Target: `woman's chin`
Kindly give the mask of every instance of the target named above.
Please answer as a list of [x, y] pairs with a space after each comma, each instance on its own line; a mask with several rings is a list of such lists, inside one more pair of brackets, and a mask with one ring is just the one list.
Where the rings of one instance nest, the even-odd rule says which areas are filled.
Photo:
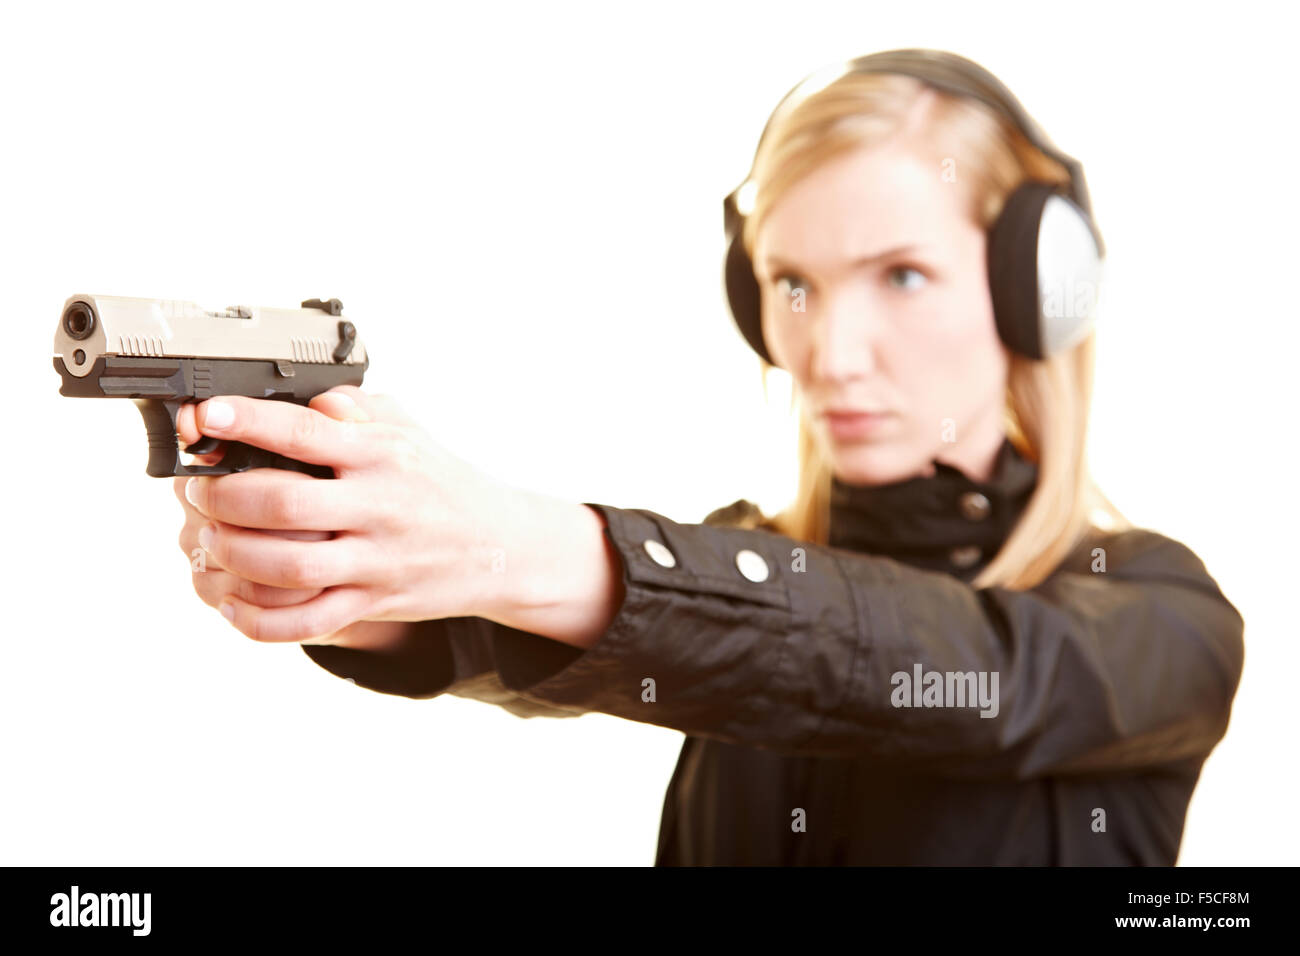
[[877, 485], [888, 484], [933, 473], [933, 464], [929, 459], [897, 441], [832, 442], [828, 449], [834, 473], [839, 480], [849, 485]]

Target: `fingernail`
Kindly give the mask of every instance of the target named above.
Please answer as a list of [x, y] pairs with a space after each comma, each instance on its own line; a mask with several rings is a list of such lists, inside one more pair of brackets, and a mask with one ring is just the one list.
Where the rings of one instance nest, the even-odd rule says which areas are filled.
[[342, 404], [355, 407], [356, 403], [347, 393], [338, 392], [333, 394], [336, 400], [340, 401]]
[[197, 509], [199, 506], [196, 496], [196, 489], [195, 484], [199, 479], [196, 477], [191, 477], [186, 483], [184, 491], [186, 499]]
[[198, 537], [199, 543], [203, 550], [211, 553], [211, 544], [213, 536], [213, 530], [211, 525], [205, 525], [199, 530]]
[[222, 615], [229, 621], [233, 623], [235, 615], [235, 610], [233, 604], [226, 602], [222, 602], [219, 608]]
[[210, 400], [204, 403], [204, 427], [216, 429], [222, 429], [230, 426], [234, 420], [234, 408], [228, 404], [217, 400]]

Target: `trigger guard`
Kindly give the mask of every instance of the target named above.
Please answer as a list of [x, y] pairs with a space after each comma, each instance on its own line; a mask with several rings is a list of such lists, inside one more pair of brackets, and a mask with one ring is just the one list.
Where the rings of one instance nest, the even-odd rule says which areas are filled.
[[213, 436], [202, 435], [194, 444], [186, 446], [184, 450], [186, 454], [195, 456], [211, 454], [217, 450], [220, 445], [222, 440]]

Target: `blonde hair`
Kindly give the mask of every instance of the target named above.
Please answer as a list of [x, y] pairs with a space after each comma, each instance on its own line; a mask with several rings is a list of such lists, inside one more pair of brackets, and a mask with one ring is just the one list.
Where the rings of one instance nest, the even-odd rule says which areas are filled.
[[[754, 204], [743, 227], [742, 241], [753, 262], [756, 233], [775, 203], [795, 182], [829, 159], [851, 149], [880, 143], [900, 135], [911, 135], [941, 149], [939, 155], [958, 158], [973, 204], [972, 215], [985, 230], [994, 222], [1008, 196], [1025, 180], [1065, 184], [1069, 178], [1063, 166], [1032, 146], [1020, 130], [978, 101], [938, 91], [908, 75], [878, 73], [844, 75], [776, 119], [762, 141], [750, 178]], [[976, 587], [1032, 588], [1051, 574], [1101, 517], [1110, 529], [1133, 527], [1095, 484], [1085, 463], [1096, 337], [1091, 332], [1074, 347], [1040, 362], [1010, 352], [1004, 418], [1007, 436], [1021, 454], [1038, 465], [1038, 484], [1003, 547], [971, 583]], [[797, 447], [799, 475], [796, 497], [785, 510], [756, 524], [798, 539], [826, 545], [829, 533], [831, 468], [801, 412]], [[772, 365], [760, 359], [765, 395]]]

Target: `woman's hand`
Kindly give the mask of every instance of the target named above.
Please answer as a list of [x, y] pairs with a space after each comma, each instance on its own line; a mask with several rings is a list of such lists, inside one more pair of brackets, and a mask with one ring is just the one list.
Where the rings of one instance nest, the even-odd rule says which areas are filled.
[[[282, 589], [245, 580], [221, 568], [210, 555], [203, 554], [198, 544], [198, 530], [209, 522], [184, 496], [184, 487], [189, 478], [176, 478], [173, 486], [185, 513], [185, 522], [179, 537], [180, 548], [191, 559], [193, 586], [200, 598], [212, 608], [220, 608], [224, 598], [233, 594], [250, 604], [263, 608], [282, 607], [307, 601], [321, 593], [321, 589]], [[331, 634], [306, 640], [301, 643], [325, 644], [376, 651], [394, 650], [413, 634], [412, 625], [404, 622], [358, 621]], [[324, 532], [266, 531], [270, 535], [279, 535], [300, 540], [328, 540], [333, 534]], [[221, 456], [215, 455], [195, 457], [200, 464], [214, 464]], [[199, 433], [195, 429], [189, 443], [197, 439]]]
[[[509, 533], [526, 522], [531, 500], [525, 492], [499, 483], [447, 452], [387, 398], [344, 385], [314, 398], [309, 407], [232, 395], [181, 408], [177, 433], [190, 445], [202, 434], [247, 443], [307, 462], [331, 466], [338, 477], [330, 481], [278, 469], [261, 468], [219, 477], [177, 478], [174, 485], [187, 513], [179, 544], [189, 554], [202, 545], [208, 570], [195, 572], [195, 589], [207, 603], [232, 610], [232, 624], [252, 639], [385, 647], [401, 642], [407, 631], [402, 622], [485, 614], [507, 603]], [[232, 421], [223, 425], [219, 404], [233, 412]], [[206, 464], [220, 459], [219, 452], [196, 460]], [[205, 527], [212, 537], [199, 540]]]

